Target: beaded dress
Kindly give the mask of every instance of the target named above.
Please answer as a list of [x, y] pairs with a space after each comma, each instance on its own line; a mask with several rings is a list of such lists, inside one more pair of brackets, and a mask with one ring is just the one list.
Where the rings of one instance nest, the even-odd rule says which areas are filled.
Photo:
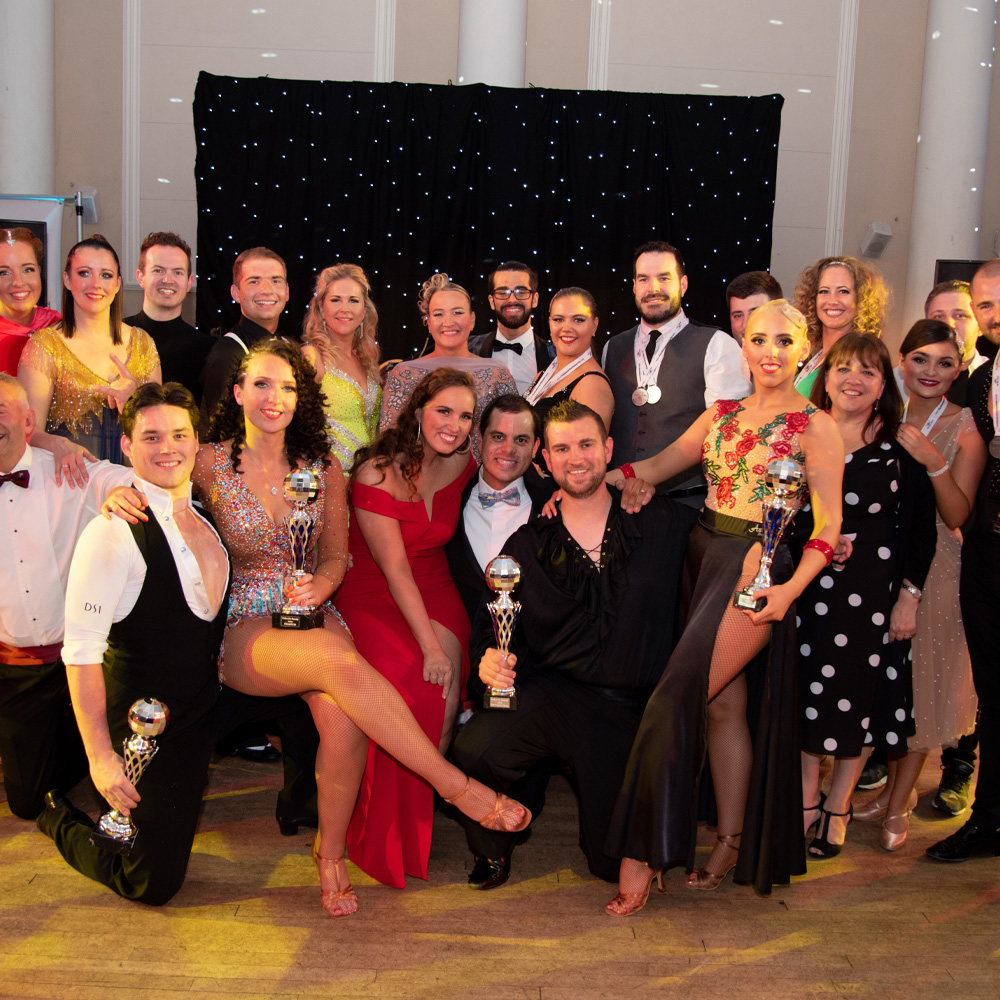
[[320, 385], [325, 397], [324, 409], [326, 414], [331, 451], [337, 456], [347, 476], [354, 461], [355, 452], [370, 443], [377, 433], [382, 390], [377, 378], [369, 377], [365, 389], [347, 373], [335, 367], [325, 369]]
[[[704, 515], [692, 532], [687, 553], [688, 588], [691, 598], [684, 631], [644, 712], [609, 828], [606, 850], [612, 856], [640, 859], [655, 869], [681, 864], [693, 869], [697, 832], [698, 786], [706, 752], [706, 708], [711, 662], [725, 612], [733, 598], [747, 552], [756, 542], [755, 528], [761, 520], [761, 501], [766, 494], [762, 476], [773, 457], [788, 457], [804, 462], [799, 439], [816, 407], [780, 414], [762, 428], [746, 427], [739, 422], [744, 408], [737, 400], [719, 400], [702, 451], [702, 466], [708, 485]], [[801, 821], [801, 780], [796, 702], [794, 610], [790, 609], [783, 621], [772, 625], [770, 643], [746, 668], [749, 719], [754, 753], [735, 879], [764, 893], [806, 870]], [[774, 583], [785, 582], [793, 572], [786, 544], [779, 545], [771, 570]]]
[[[232, 629], [248, 621], [259, 619], [270, 629], [270, 615], [281, 608], [283, 590], [291, 574], [290, 544], [285, 524], [273, 521], [258, 499], [232, 467], [229, 448], [221, 443], [205, 446], [211, 450], [211, 481], [206, 484], [199, 483], [200, 492], [230, 555], [232, 566], [232, 583], [223, 649], [220, 655], [220, 679], [224, 680], [224, 656], [226, 641]], [[328, 545], [344, 546], [344, 539], [323, 538], [328, 490], [321, 487], [318, 498], [306, 508], [315, 519], [312, 557], [307, 571], [329, 556], [321, 550]], [[347, 627], [329, 599], [321, 606], [329, 627]], [[328, 471], [316, 465], [312, 469], [323, 483]]]
[[[908, 744], [910, 749], [928, 751], [941, 746], [955, 746], [959, 737], [972, 732], [975, 726], [977, 700], [959, 600], [959, 581], [961, 565], [961, 533], [948, 528], [938, 512], [936, 524], [937, 546], [917, 613], [917, 629], [912, 641], [914, 718], [916, 731]], [[957, 452], [960, 436], [975, 425], [972, 411], [966, 407], [950, 417], [939, 419], [928, 437], [942, 454], [950, 468]]]
[[507, 393], [518, 394], [516, 385], [504, 361], [492, 358], [468, 357], [423, 357], [396, 365], [389, 374], [384, 386], [378, 427], [379, 431], [394, 425], [417, 383], [433, 370], [444, 367], [470, 374], [475, 384], [476, 402], [470, 439], [473, 455], [477, 463], [481, 462], [479, 424], [482, 413], [492, 400]]
[[[20, 363], [40, 371], [52, 382], [52, 395], [45, 427], [45, 432], [65, 437], [86, 448], [99, 459], [106, 459], [118, 464], [125, 464], [120, 445], [121, 429], [116, 411], [107, 406], [107, 396], [90, 391], [92, 386], [100, 384], [111, 385], [112, 381], [97, 374], [72, 352], [61, 335], [61, 327], [37, 330], [31, 336], [21, 355]], [[117, 354], [125, 350], [124, 364], [139, 385], [146, 384], [160, 363], [155, 345], [147, 333], [139, 328], [122, 325], [122, 338], [128, 340], [127, 349], [120, 345], [111, 349]]]

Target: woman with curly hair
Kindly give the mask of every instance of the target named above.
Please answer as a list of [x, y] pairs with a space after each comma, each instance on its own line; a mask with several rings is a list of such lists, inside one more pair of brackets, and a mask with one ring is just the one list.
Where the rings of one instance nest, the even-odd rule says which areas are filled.
[[471, 438], [472, 451], [476, 461], [480, 460], [479, 422], [483, 411], [493, 399], [508, 393], [517, 393], [516, 384], [503, 360], [479, 357], [468, 350], [468, 338], [475, 324], [470, 295], [463, 287], [451, 281], [447, 274], [437, 273], [423, 283], [418, 303], [419, 308], [435, 346], [433, 351], [422, 357], [396, 365], [386, 379], [379, 422], [379, 431], [394, 425], [416, 383], [429, 372], [441, 367], [447, 367], [472, 375], [477, 399]]
[[[456, 531], [464, 486], [476, 475], [477, 464], [468, 451], [475, 401], [472, 376], [442, 367], [418, 381], [396, 423], [359, 452], [351, 476], [351, 522], [348, 547], [354, 562], [337, 597], [338, 605], [355, 637], [359, 652], [396, 687], [428, 737], [444, 752], [450, 742], [459, 703], [468, 674], [469, 620], [450, 573], [443, 547]], [[433, 793], [427, 782], [413, 775], [375, 745], [370, 746], [365, 774], [347, 840], [351, 860], [385, 884], [403, 887], [406, 873], [426, 879], [433, 820]]]
[[[232, 558], [232, 584], [220, 672], [225, 683], [246, 694], [267, 696], [301, 694], [309, 706], [320, 735], [317, 769], [319, 828], [312, 850], [319, 869], [323, 910], [337, 918], [354, 912], [358, 904], [344, 861], [346, 833], [366, 761], [370, 737], [470, 817], [493, 828], [522, 829], [531, 819], [524, 807], [467, 778], [444, 759], [423, 732], [394, 688], [364, 660], [330, 598], [342, 581], [347, 562], [347, 510], [345, 481], [339, 463], [330, 455], [320, 391], [309, 365], [294, 346], [272, 339], [245, 356], [228, 393], [216, 411], [210, 436], [221, 440], [199, 451], [193, 479]], [[315, 521], [310, 571], [297, 580], [292, 579], [286, 521], [292, 509], [281, 490], [285, 476], [295, 469], [309, 469], [320, 479], [320, 493], [309, 509]], [[323, 609], [323, 627], [299, 630], [273, 629], [271, 615], [286, 602]]]
[[[663, 867], [681, 864], [694, 868], [698, 780], [707, 746], [719, 814], [719, 832], [706, 865], [687, 876], [689, 889], [714, 890], [734, 866], [736, 881], [753, 882], [762, 893], [805, 869], [799, 810], [800, 777], [795, 726], [795, 631], [783, 623], [805, 586], [830, 563], [840, 530], [843, 448], [833, 421], [797, 393], [793, 383], [797, 366], [809, 350], [804, 317], [781, 298], [758, 307], [748, 321], [742, 349], [754, 381], [754, 393], [741, 401], [721, 400], [708, 409], [677, 441], [653, 457], [608, 473], [608, 481], [620, 486], [630, 479], [623, 502], [629, 506], [652, 499], [651, 484], [661, 483], [700, 459], [709, 485], [705, 506], [691, 535], [687, 557], [692, 593], [685, 629], [645, 709], [610, 823], [605, 851], [622, 858], [618, 894], [606, 907], [615, 916], [631, 915], [645, 904], [653, 879], [661, 879]], [[734, 592], [750, 584], [760, 564], [767, 468], [775, 458], [794, 460], [802, 464], [813, 502], [814, 529], [796, 567], [785, 544], [778, 546], [771, 570], [775, 584], [755, 593], [766, 602], [759, 611], [734, 607]], [[756, 721], [752, 741], [747, 722], [748, 716]]]
[[[880, 339], [854, 333], [840, 338], [827, 353], [811, 401], [831, 414], [845, 446], [843, 532], [853, 543], [853, 552], [838, 572], [823, 571], [799, 600], [799, 664], [804, 832], [818, 827], [808, 851], [809, 860], [829, 859], [840, 853], [853, 812], [851, 797], [872, 746], [878, 745], [892, 752], [905, 751], [907, 737], [913, 734], [910, 642], [916, 629], [918, 604], [935, 548], [934, 493], [924, 469], [895, 441], [903, 409], [888, 353]], [[829, 788], [825, 795], [820, 792], [820, 767], [825, 756], [833, 758]], [[808, 525], [808, 511], [803, 512], [799, 530]]]
[[890, 294], [882, 276], [867, 263], [852, 257], [825, 257], [804, 269], [799, 276], [794, 293], [794, 305], [806, 316], [812, 355], [796, 376], [796, 387], [808, 398], [816, 381], [818, 370], [831, 346], [842, 336], [851, 332], [880, 337]]
[[379, 369], [379, 350], [376, 338], [378, 315], [370, 296], [370, 286], [364, 271], [356, 264], [337, 263], [319, 273], [304, 325], [302, 352], [316, 370], [316, 378], [325, 396], [325, 409], [331, 448], [346, 472], [353, 462], [355, 452], [369, 443], [376, 433], [381, 399], [381, 385]]

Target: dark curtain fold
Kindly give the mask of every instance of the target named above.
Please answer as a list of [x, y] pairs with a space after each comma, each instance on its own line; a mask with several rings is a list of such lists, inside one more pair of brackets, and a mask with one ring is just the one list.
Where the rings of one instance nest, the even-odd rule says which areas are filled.
[[601, 337], [626, 329], [637, 321], [631, 286], [632, 251], [647, 239], [665, 239], [679, 246], [687, 259], [690, 289], [684, 305], [691, 317], [728, 328], [724, 289], [735, 274], [769, 266], [782, 97], [714, 97], [612, 92], [235, 78], [200, 73], [194, 104], [198, 209], [198, 326], [227, 328], [238, 318], [229, 293], [232, 262], [240, 250], [262, 244], [280, 253], [288, 263], [291, 297], [283, 323], [288, 332], [298, 332], [317, 270], [337, 260], [361, 263], [372, 281], [384, 357], [408, 357], [425, 339], [415, 302], [420, 283], [435, 270], [445, 270], [474, 294], [478, 333], [491, 327], [485, 278], [496, 264], [513, 257], [539, 270], [542, 293], [535, 326], [545, 335], [549, 294], [570, 284], [586, 287], [599, 301]]

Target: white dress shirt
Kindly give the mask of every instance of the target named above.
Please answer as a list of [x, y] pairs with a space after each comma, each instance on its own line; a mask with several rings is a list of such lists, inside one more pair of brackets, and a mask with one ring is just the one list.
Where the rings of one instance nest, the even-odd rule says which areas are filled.
[[[706, 409], [721, 399], [741, 399], [750, 394], [752, 388], [750, 378], [749, 369], [740, 347], [730, 335], [717, 329], [707, 345], [703, 366], [705, 385], [704, 400]], [[652, 329], [659, 329], [667, 344], [674, 336], [681, 335], [689, 322], [682, 308], [668, 323], [653, 326], [641, 320], [635, 336], [637, 344], [645, 351]], [[606, 368], [607, 343], [605, 345], [601, 366]], [[657, 344], [657, 354], [663, 349]]]
[[[88, 524], [81, 535], [70, 569], [66, 592], [65, 635], [62, 660], [67, 664], [83, 665], [102, 662], [111, 625], [124, 619], [134, 608], [145, 579], [146, 565], [127, 522], [117, 517], [107, 520], [99, 516]], [[213, 605], [208, 598], [202, 574], [196, 558], [184, 539], [173, 515], [173, 500], [166, 491], [135, 476], [135, 484], [145, 495], [149, 503], [147, 515], [155, 517], [163, 531], [175, 563], [185, 599], [191, 612], [204, 621], [211, 621], [218, 612], [222, 598]], [[213, 528], [213, 533], [224, 550], [223, 543]], [[196, 516], [202, 517], [195, 506], [190, 506]]]
[[464, 527], [475, 557], [483, 571], [491, 560], [501, 553], [503, 546], [511, 534], [530, 519], [531, 500], [522, 477], [499, 492], [504, 492], [513, 487], [517, 487], [520, 497], [520, 506], [514, 506], [502, 501], [485, 508], [480, 500], [479, 492], [489, 493], [496, 492], [484, 482], [482, 470], [480, 470], [477, 484], [473, 487], [463, 513]]
[[29, 474], [29, 485], [24, 489], [10, 482], [0, 485], [0, 642], [17, 647], [54, 645], [63, 638], [63, 615], [64, 597], [72, 555], [81, 531], [98, 512], [102, 502], [112, 488], [132, 483], [133, 469], [103, 461], [86, 464], [89, 481], [83, 489], [55, 485], [54, 459], [51, 451], [27, 447], [12, 472], [26, 470]]
[[[529, 326], [528, 330], [513, 340], [509, 340], [500, 333], [499, 326], [495, 335], [494, 350], [492, 356], [496, 359], [502, 360], [507, 366], [517, 386], [518, 393], [523, 395], [539, 371], [536, 361], [533, 327]], [[522, 349], [520, 355], [510, 349], [497, 350], [495, 345], [499, 343], [507, 343], [520, 345]]]

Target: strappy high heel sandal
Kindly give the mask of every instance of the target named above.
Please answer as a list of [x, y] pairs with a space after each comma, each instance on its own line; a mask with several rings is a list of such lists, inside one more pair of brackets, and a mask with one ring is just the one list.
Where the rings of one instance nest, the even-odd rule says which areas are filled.
[[[846, 817], [848, 824], [853, 815], [853, 807], [849, 805], [849, 810], [845, 813], [834, 813], [826, 810], [825, 805], [821, 812], [821, 818], [819, 832], [810, 845], [807, 856], [811, 859], [823, 860], [835, 857], [842, 851], [843, 844], [832, 844], [828, 838], [831, 819], [835, 817], [840, 818]], [[845, 840], [846, 838], [846, 826], [845, 822]]]
[[[734, 853], [731, 860], [725, 864], [721, 872], [715, 872], [706, 867], [691, 872], [687, 877], [686, 884], [688, 888], [702, 890], [714, 890], [719, 886], [726, 876], [737, 864], [741, 833], [733, 835], [717, 835], [717, 845], [721, 845]], [[708, 863], [711, 864], [711, 856]]]
[[358, 898], [349, 880], [345, 858], [327, 859], [318, 854], [319, 832], [313, 840], [311, 852], [319, 871], [321, 890], [321, 904], [325, 912], [332, 917], [341, 918], [353, 914], [358, 909]]
[[818, 802], [814, 806], [802, 808], [804, 813], [815, 812], [821, 814], [807, 826], [804, 831], [804, 836], [808, 836], [811, 830], [819, 823], [822, 818], [822, 813], [826, 798], [826, 794], [820, 790]]
[[662, 870], [651, 869], [642, 862], [631, 859], [623, 859], [622, 864], [623, 869], [627, 861], [646, 869], [648, 873], [648, 879], [643, 889], [636, 892], [624, 892], [620, 890], [616, 895], [606, 906], [606, 911], [609, 915], [618, 916], [629, 916], [641, 910], [646, 904], [653, 881], [656, 881], [660, 892], [664, 891], [662, 876]]
[[494, 796], [493, 807], [484, 818], [479, 818], [470, 811], [470, 803], [460, 804], [459, 800], [472, 789], [470, 777], [466, 776], [466, 785], [455, 795], [443, 801], [453, 804], [465, 815], [474, 820], [487, 829], [499, 832], [515, 833], [525, 830], [530, 823], [532, 816], [530, 810], [515, 800], [489, 789], [477, 781], [477, 786], [489, 795]]

